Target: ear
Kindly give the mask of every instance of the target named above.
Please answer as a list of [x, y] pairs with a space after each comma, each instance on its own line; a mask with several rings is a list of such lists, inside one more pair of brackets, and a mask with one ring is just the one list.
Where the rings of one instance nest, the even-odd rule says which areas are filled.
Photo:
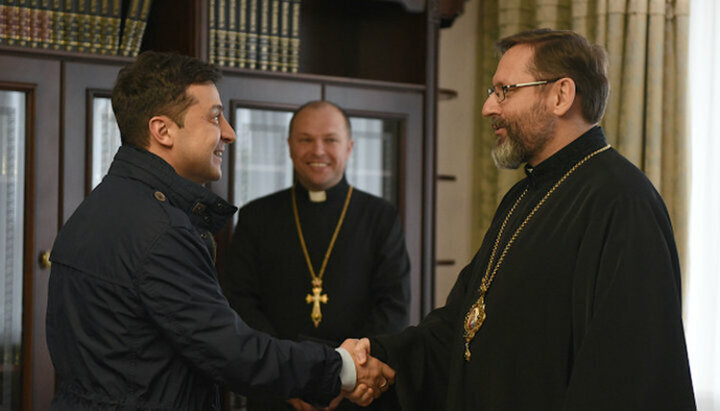
[[564, 77], [554, 83], [553, 91], [551, 95], [552, 99], [551, 104], [553, 113], [559, 117], [566, 115], [570, 110], [576, 101], [576, 89], [574, 81], [568, 77]]
[[348, 154], [352, 154], [351, 153], [354, 147], [354, 140], [351, 138], [349, 138], [348, 150]]
[[162, 115], [158, 116], [153, 116], [149, 121], [149, 142], [151, 146], [156, 145], [166, 148], [171, 148], [174, 142], [173, 138], [174, 134], [172, 130], [177, 125], [169, 117]]

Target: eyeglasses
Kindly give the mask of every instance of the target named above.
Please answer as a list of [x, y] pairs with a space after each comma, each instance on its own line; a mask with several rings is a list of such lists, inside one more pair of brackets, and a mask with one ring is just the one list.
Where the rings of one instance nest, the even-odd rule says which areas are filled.
[[498, 100], [498, 102], [502, 102], [506, 99], [508, 91], [513, 90], [519, 88], [544, 85], [552, 83], [557, 81], [562, 78], [555, 78], [557, 79], [535, 81], [533, 82], [520, 83], [511, 85], [495, 86], [490, 87], [487, 89], [488, 97], [494, 94]]

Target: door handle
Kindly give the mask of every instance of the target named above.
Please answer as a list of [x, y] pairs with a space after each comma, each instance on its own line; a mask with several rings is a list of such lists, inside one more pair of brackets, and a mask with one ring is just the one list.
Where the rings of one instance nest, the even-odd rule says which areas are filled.
[[50, 269], [51, 267], [50, 255], [50, 251], [46, 250], [40, 253], [39, 259], [40, 267], [44, 269]]

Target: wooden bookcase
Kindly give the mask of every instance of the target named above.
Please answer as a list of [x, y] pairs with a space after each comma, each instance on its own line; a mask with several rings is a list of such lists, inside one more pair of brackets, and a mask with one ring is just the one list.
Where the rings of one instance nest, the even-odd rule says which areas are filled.
[[[374, 0], [302, 0], [300, 12], [301, 24], [300, 28], [301, 48], [299, 73], [329, 76], [350, 79], [362, 79], [426, 85], [435, 74], [428, 71], [427, 63], [436, 60], [436, 37], [439, 26], [439, 17], [430, 18], [431, 9], [436, 3], [431, 0], [426, 12], [409, 12], [398, 2]], [[208, 0], [154, 0], [141, 50], [174, 51], [208, 60]]]
[[[244, 106], [291, 110], [310, 99], [326, 99], [338, 103], [355, 116], [402, 119], [398, 206], [404, 223], [412, 267], [412, 321], [416, 322], [432, 308], [434, 287], [435, 133], [437, 93], [437, 36], [440, 25], [439, 0], [429, 0], [422, 11], [407, 11], [399, 2], [370, 0], [301, 0], [300, 65], [298, 73], [282, 73], [225, 67], [219, 89], [230, 118], [230, 109]], [[133, 60], [129, 58], [6, 46], [0, 46], [0, 90], [26, 90], [33, 103], [28, 106], [27, 140], [31, 142], [25, 171], [30, 183], [26, 185], [27, 210], [25, 235], [24, 268], [25, 287], [23, 317], [22, 410], [47, 410], [54, 388], [53, 374], [45, 342], [45, 312], [48, 269], [41, 263], [41, 253], [51, 249], [57, 231], [88, 192], [89, 158], [87, 142], [91, 115], [87, 99], [94, 93], [111, 90], [117, 71]], [[208, 60], [208, 0], [153, 0], [141, 50], [173, 51]], [[210, 185], [211, 189], [232, 201], [231, 161], [224, 163], [226, 178]], [[232, 227], [228, 226], [217, 238], [220, 250], [227, 245]]]

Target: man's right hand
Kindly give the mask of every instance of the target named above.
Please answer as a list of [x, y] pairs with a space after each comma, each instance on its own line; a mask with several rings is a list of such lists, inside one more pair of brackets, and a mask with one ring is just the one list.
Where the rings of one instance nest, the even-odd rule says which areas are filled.
[[355, 403], [362, 406], [367, 406], [384, 392], [394, 383], [395, 375], [395, 371], [390, 367], [384, 363], [370, 355], [370, 342], [366, 337], [360, 340], [352, 339], [347, 340], [340, 346], [350, 353], [355, 363], [356, 369], [357, 381], [355, 389], [351, 392], [344, 392], [343, 395], [350, 400]]

